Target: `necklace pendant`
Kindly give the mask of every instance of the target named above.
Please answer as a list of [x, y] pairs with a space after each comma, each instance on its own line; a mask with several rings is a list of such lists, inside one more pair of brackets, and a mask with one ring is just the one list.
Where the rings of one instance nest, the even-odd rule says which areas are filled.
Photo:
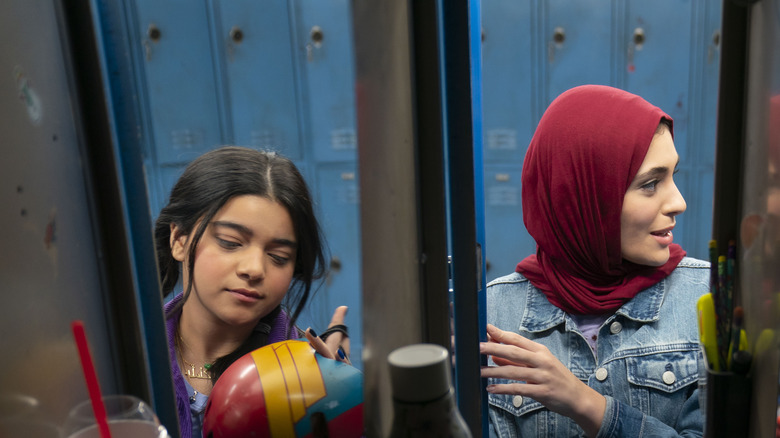
[[190, 365], [186, 370], [185, 368], [184, 373], [188, 378], [201, 379], [211, 379], [211, 378], [207, 370], [204, 370], [204, 367], [200, 366], [197, 372], [194, 365]]

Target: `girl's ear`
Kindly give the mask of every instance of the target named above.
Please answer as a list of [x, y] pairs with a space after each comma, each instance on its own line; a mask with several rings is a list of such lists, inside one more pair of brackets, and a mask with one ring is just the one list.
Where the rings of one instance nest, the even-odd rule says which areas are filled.
[[184, 262], [186, 255], [186, 250], [187, 236], [180, 233], [178, 229], [177, 225], [172, 223], [170, 226], [171, 231], [170, 234], [170, 239], [171, 253], [174, 259], [180, 262]]

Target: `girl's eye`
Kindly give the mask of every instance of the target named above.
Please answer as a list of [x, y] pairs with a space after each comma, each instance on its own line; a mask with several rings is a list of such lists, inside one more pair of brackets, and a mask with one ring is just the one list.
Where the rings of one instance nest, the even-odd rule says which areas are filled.
[[287, 264], [290, 260], [290, 258], [283, 256], [275, 254], [269, 254], [269, 255], [275, 264], [279, 266], [283, 266]]
[[240, 243], [223, 239], [219, 238], [215, 238], [220, 246], [226, 249], [234, 249], [239, 247]]
[[643, 190], [650, 191], [654, 191], [658, 182], [658, 180], [653, 180], [649, 182], [648, 182], [641, 186], [639, 187]]

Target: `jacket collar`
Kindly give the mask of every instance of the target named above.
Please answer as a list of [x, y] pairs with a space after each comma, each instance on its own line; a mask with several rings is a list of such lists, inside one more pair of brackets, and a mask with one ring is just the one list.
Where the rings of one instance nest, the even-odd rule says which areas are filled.
[[[564, 323], [566, 315], [564, 311], [551, 304], [547, 299], [544, 293], [527, 282], [528, 287], [527, 302], [520, 323], [520, 329], [530, 332], [539, 332], [547, 330]], [[619, 308], [615, 313], [635, 321], [645, 323], [658, 320], [665, 293], [666, 278], [650, 287], [640, 292], [632, 299]]]

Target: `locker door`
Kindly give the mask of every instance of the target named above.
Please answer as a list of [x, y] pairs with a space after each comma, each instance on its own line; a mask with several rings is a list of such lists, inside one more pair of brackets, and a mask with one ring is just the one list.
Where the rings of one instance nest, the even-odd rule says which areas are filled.
[[229, 102], [227, 111], [232, 122], [232, 141], [237, 144], [275, 150], [294, 160], [303, 158], [298, 129], [298, 105], [295, 87], [295, 74], [289, 13], [286, 0], [268, 1], [244, 1], [216, 2], [215, 11], [217, 26], [215, 36], [216, 46], [225, 75], [225, 87]]
[[486, 163], [503, 163], [510, 161], [521, 165], [527, 147], [536, 125], [536, 120], [532, 112], [532, 89], [533, 65], [531, 61], [532, 21], [530, 2], [520, 2], [509, 0], [496, 0], [482, 3], [482, 60], [482, 79], [484, 137], [483, 156]]
[[177, 0], [140, 0], [136, 2], [135, 39], [144, 76], [139, 79], [152, 136], [150, 140], [152, 151], [158, 165], [163, 165], [187, 162], [221, 142], [220, 120], [209, 36], [210, 31], [206, 7], [203, 1]]
[[687, 141], [688, 123], [690, 119], [690, 86], [689, 82], [691, 62], [692, 6], [690, 1], [670, 0], [659, 0], [651, 3], [639, 0], [629, 2], [626, 36], [623, 46], [623, 56], [625, 56], [626, 90], [640, 95], [647, 100], [662, 109], [674, 118], [675, 145], [681, 157], [687, 157]]
[[[705, 228], [699, 217], [699, 204], [708, 204], [707, 215], [702, 217], [708, 227], [711, 222], [711, 200], [696, 196], [692, 185], [697, 181], [693, 177], [695, 164], [688, 156], [688, 126], [692, 115], [689, 87], [689, 79], [691, 62], [692, 6], [690, 1], [663, 0], [652, 4], [640, 1], [632, 1], [628, 4], [622, 53], [617, 54], [624, 60], [625, 89], [639, 95], [668, 113], [674, 120], [675, 146], [680, 157], [679, 173], [674, 177], [678, 187], [688, 203], [687, 212], [677, 218], [678, 224], [675, 230], [675, 240], [690, 252], [700, 245], [690, 242], [689, 235], [698, 227]], [[708, 244], [705, 240], [703, 249]]]
[[715, 160], [715, 155], [714, 151], [716, 142], [715, 138], [718, 102], [718, 88], [720, 69], [721, 13], [721, 5], [705, 2], [704, 7], [698, 6], [703, 12], [704, 20], [700, 37], [701, 41], [697, 47], [702, 51], [693, 53], [694, 59], [698, 59], [696, 81], [701, 85], [698, 89], [700, 93], [697, 97], [697, 101], [702, 103], [696, 108], [696, 112], [699, 116], [697, 125], [691, 127], [691, 131], [700, 133], [701, 145], [707, 145], [696, 161], [714, 170]]
[[295, 49], [303, 71], [301, 88], [305, 97], [305, 115], [309, 129], [311, 147], [315, 161], [356, 161], [356, 127], [354, 85], [354, 59], [349, 1], [343, 0], [316, 1], [310, 0], [295, 0], [294, 5], [296, 20], [295, 28], [297, 45]]
[[[709, 143], [703, 142], [701, 129], [690, 129], [695, 126], [700, 126], [702, 106], [696, 99], [702, 92], [697, 90], [704, 86], [704, 82], [691, 80], [691, 70], [704, 64], [698, 60], [707, 54], [711, 41], [696, 37], [704, 25], [700, 17], [695, 11], [691, 1], [667, 0], [650, 3], [635, 0], [628, 4], [624, 45], [626, 89], [640, 95], [669, 114], [674, 120], [675, 145], [680, 158], [679, 172], [675, 178], [677, 185], [687, 202], [687, 211], [678, 218], [678, 225], [675, 229], [675, 238], [693, 257], [706, 258], [712, 223], [712, 195], [714, 152], [714, 139]], [[711, 115], [707, 124], [714, 127], [715, 119]]]
[[[306, 320], [316, 327], [326, 328], [336, 307], [340, 305], [347, 305], [349, 309], [346, 321], [350, 332], [351, 360], [356, 367], [362, 368], [361, 358], [362, 350], [361, 288], [360, 220], [359, 213], [359, 184], [356, 165], [352, 163], [342, 164], [323, 164], [316, 169], [317, 213], [326, 236], [331, 258], [330, 265], [330, 273], [319, 291], [315, 293], [308, 310], [305, 312]], [[305, 329], [304, 320], [300, 326]]]
[[488, 281], [513, 272], [517, 263], [523, 258], [535, 252], [536, 247], [535, 243], [524, 227], [522, 216], [521, 191], [521, 169], [515, 166], [488, 165], [484, 171], [486, 223], [485, 227], [487, 251], [486, 257], [487, 269], [486, 277]]
[[612, 2], [608, 0], [585, 0], [573, 2], [569, 0], [550, 0], [544, 3], [542, 34], [540, 38], [541, 43], [538, 47], [546, 69], [544, 76], [546, 82], [543, 99], [543, 111], [554, 98], [568, 89], [580, 84], [597, 84], [610, 85], [614, 76], [612, 66], [612, 44], [613, 38], [612, 13]]
[[523, 226], [520, 190], [520, 176], [523, 159], [537, 122], [534, 112], [534, 63], [532, 53], [532, 32], [534, 19], [530, 2], [518, 2], [510, 0], [482, 2], [482, 49], [483, 137], [485, 229], [486, 263], [486, 277], [488, 281], [512, 272], [516, 263], [523, 257], [533, 251], [533, 242]]

